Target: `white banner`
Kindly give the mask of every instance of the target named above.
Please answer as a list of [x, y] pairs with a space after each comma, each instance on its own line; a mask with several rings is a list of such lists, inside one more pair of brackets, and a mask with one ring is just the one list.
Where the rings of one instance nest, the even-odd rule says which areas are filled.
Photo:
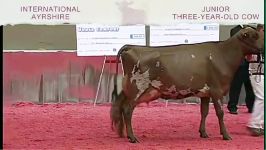
[[103, 25], [85, 24], [78, 24], [77, 26], [76, 24], [77, 44], [77, 55], [80, 56], [104, 56], [117, 55], [118, 52], [120, 48], [126, 44], [142, 45], [146, 45], [145, 30], [145, 26], [143, 25], [127, 26], [107, 26]]
[[199, 43], [209, 41], [219, 41], [219, 24], [178, 24], [180, 25], [170, 26], [150, 26], [150, 45], [153, 46], [163, 46], [167, 45], [186, 44]]
[[62, 24], [67, 23], [71, 24], [94, 23], [112, 25], [132, 25], [136, 24], [157, 25], [171, 25], [181, 23], [208, 23], [233, 24], [264, 23], [264, 0], [214, 0], [185, 0], [183, 1], [177, 0], [100, 0], [1, 0], [0, 11], [0, 24], [20, 24], [24, 23], [37, 24]]

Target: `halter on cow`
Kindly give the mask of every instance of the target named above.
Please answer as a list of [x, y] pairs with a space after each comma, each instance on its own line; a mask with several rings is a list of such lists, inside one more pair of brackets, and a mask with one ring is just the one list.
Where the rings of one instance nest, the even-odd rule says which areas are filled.
[[[116, 73], [114, 80], [114, 89], [112, 95], [112, 103], [111, 112], [112, 128], [115, 127], [122, 138], [125, 127], [129, 141], [134, 143], [139, 141], [134, 135], [131, 123], [133, 111], [138, 104], [155, 100], [159, 98], [170, 99], [180, 99], [193, 96], [201, 98], [201, 120], [199, 130], [201, 138], [209, 138], [205, 128], [205, 122], [209, 109], [209, 102], [211, 98], [219, 121], [220, 131], [225, 141], [231, 139], [225, 127], [223, 119], [224, 113], [222, 109], [222, 102], [223, 98], [227, 93], [233, 76], [245, 55], [252, 53], [258, 53], [264, 46], [264, 42], [256, 30], [250, 27], [245, 27], [232, 37], [224, 41], [199, 43], [195, 44], [152, 47], [131, 45], [126, 45], [121, 48], [117, 56]], [[118, 95], [117, 90], [117, 82], [118, 62], [121, 57], [124, 74], [122, 82], [122, 91]]]

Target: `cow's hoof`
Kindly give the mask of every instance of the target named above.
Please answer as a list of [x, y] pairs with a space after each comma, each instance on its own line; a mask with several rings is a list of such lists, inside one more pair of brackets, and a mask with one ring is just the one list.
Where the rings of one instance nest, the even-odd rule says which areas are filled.
[[223, 138], [223, 140], [232, 140], [232, 138], [228, 135], [224, 135]]
[[208, 134], [205, 132], [201, 133], [200, 132], [200, 137], [203, 138], [209, 138]]
[[139, 143], [138, 139], [137, 138], [133, 136], [134, 137], [129, 137], [128, 135], [127, 139], [128, 138], [130, 143]]

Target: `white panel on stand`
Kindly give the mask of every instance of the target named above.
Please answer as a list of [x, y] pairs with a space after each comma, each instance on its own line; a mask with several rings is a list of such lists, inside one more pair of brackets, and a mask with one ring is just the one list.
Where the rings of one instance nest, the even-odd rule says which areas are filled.
[[108, 56], [117, 55], [118, 52], [120, 48], [126, 44], [142, 45], [146, 45], [145, 30], [145, 26], [143, 25], [127, 26], [107, 26], [103, 25], [85, 24], [78, 24], [77, 26], [76, 24], [77, 44], [77, 55], [80, 56]]
[[210, 24], [180, 24], [172, 26], [150, 26], [150, 46], [161, 46], [170, 45], [185, 44], [189, 44], [205, 42], [210, 41], [219, 41], [219, 24], [215, 24], [214, 23]]

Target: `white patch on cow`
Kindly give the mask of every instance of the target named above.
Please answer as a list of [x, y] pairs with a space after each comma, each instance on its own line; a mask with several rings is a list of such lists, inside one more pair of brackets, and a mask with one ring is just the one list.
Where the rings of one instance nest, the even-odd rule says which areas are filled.
[[130, 78], [131, 84], [135, 79], [137, 88], [139, 91], [137, 95], [136, 100], [149, 86], [149, 85], [151, 82], [149, 78], [149, 69], [143, 73], [140, 73], [140, 72], [139, 68], [135, 73], [134, 71], [136, 67], [136, 65], [135, 65], [132, 72], [132, 77]]
[[195, 58], [195, 55], [193, 54], [190, 56], [193, 58]]
[[160, 88], [160, 86], [164, 85], [160, 82], [162, 81], [155, 80], [154, 79], [151, 83], [152, 86], [156, 88]]
[[[161, 81], [156, 80], [152, 80], [152, 81], [148, 78], [150, 77], [149, 73], [149, 69], [147, 70], [143, 73], [141, 73], [139, 67], [138, 69], [139, 64], [139, 60], [138, 62], [134, 67], [132, 71], [132, 77], [130, 79], [131, 84], [135, 79], [136, 83], [135, 83], [137, 87], [137, 88], [139, 91], [137, 95], [135, 100], [137, 100], [142, 93], [147, 89], [148, 89], [150, 85], [154, 87], [159, 89], [163, 84], [162, 85]], [[135, 69], [138, 68], [137, 70]]]
[[160, 62], [158, 60], [156, 63], [156, 67], [160, 67]]
[[210, 88], [206, 83], [203, 88], [198, 91], [205, 93], [210, 90]]
[[194, 78], [195, 77], [191, 76], [190, 81], [192, 82]]
[[132, 73], [132, 76], [136, 71], [135, 72], [136, 68], [136, 65], [134, 65], [134, 66], [131, 73]]
[[176, 92], [176, 87], [177, 86], [173, 85], [168, 89], [168, 92], [172, 93], [170, 92]]
[[138, 67], [139, 69], [140, 65], [140, 60], [138, 60], [136, 67]]
[[209, 59], [212, 60], [212, 54], [210, 52], [209, 56]]

